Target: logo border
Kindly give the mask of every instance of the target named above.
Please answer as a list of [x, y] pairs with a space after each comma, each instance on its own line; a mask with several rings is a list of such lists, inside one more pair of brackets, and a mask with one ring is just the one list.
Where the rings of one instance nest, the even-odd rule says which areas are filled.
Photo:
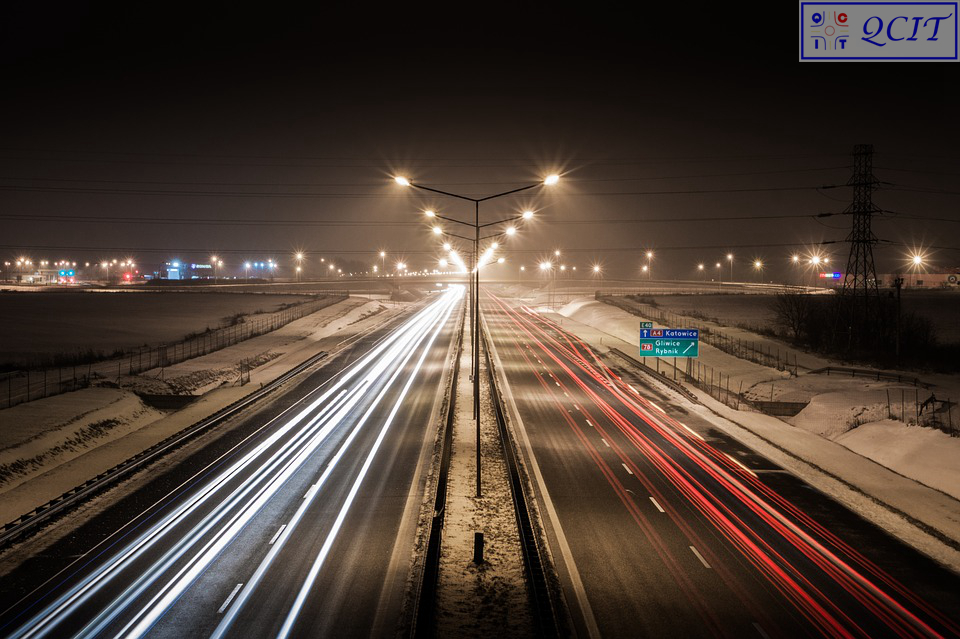
[[[948, 2], [940, 1], [926, 2], [830, 2], [800, 1], [799, 27], [800, 41], [800, 56], [799, 61], [825, 61], [836, 60], [859, 61], [882, 61], [889, 60], [912, 61], [959, 61], [958, 52], [960, 24], [960, 17], [958, 13], [960, 9], [960, 1]], [[876, 5], [912, 6], [919, 5], [930, 6], [935, 5], [950, 6], [954, 7], [954, 53], [952, 57], [946, 56], [925, 57], [909, 56], [901, 56], [897, 57], [883, 56], [805, 56], [803, 12], [806, 5], [827, 6]]]

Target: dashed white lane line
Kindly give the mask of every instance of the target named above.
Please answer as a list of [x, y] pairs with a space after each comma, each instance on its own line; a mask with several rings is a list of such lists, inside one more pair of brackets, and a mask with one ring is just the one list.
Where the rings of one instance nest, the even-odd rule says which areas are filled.
[[698, 438], [703, 441], [706, 441], [701, 435], [694, 431], [683, 423], [678, 422], [680, 425], [694, 436]]
[[691, 545], [690, 548], [702, 564], [703, 564], [705, 568], [710, 569], [711, 567], [701, 554], [695, 547]]
[[653, 496], [648, 497], [650, 500], [659, 512], [664, 513], [665, 513], [664, 509], [661, 506]]
[[601, 438], [601, 441], [608, 447], [610, 447], [610, 444], [603, 438]]
[[587, 424], [587, 425], [592, 427], [593, 425], [590, 420], [585, 420]]
[[560, 387], [560, 384], [557, 382], [555, 382], [556, 386]]
[[578, 405], [574, 404], [574, 408], [578, 411], [581, 411], [581, 409]]
[[770, 639], [769, 635], [767, 634], [759, 623], [754, 622], [752, 624], [762, 638], [763, 639]]
[[666, 414], [665, 413], [665, 411], [656, 404], [653, 402], [648, 400], [650, 405], [652, 406], [662, 413]]
[[280, 527], [275, 534], [271, 539], [269, 542], [269, 545], [273, 545], [279, 537], [280, 535], [286, 527], [288, 525], [284, 524], [280, 526]]
[[244, 583], [238, 583], [227, 598], [219, 609], [218, 608], [217, 614], [222, 614], [228, 607], [231, 602], [242, 587]]
[[756, 473], [747, 467], [742, 463], [734, 458], [730, 455], [725, 453], [725, 454], [730, 460], [752, 476], [756, 478], [757, 477]]
[[569, 397], [569, 395], [565, 390], [563, 394], [567, 397]]
[[625, 469], [628, 474], [632, 475], [634, 474], [632, 470], [624, 463], [622, 463], [623, 468]]

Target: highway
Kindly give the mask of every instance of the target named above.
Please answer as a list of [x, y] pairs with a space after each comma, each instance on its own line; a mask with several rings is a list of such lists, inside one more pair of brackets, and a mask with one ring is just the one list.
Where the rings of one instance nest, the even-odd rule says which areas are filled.
[[7, 582], [0, 621], [0, 635], [13, 638], [52, 637], [228, 637], [381, 636], [395, 633], [412, 555], [418, 513], [442, 397], [446, 361], [454, 335], [463, 287], [451, 287], [368, 345], [366, 352], [318, 385], [307, 387], [295, 401], [268, 419], [247, 426], [250, 433], [195, 471], [183, 471], [176, 486], [78, 558], [15, 598]]
[[490, 295], [484, 301], [486, 322], [506, 384], [507, 411], [520, 418], [519, 435], [575, 629], [579, 636], [632, 637], [930, 637], [959, 635], [960, 579], [721, 432], [639, 378], [618, 377], [582, 342], [533, 310]]

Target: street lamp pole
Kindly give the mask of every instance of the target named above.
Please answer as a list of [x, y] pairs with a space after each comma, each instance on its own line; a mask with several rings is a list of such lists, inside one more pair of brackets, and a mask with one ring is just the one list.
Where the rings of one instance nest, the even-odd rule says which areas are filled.
[[479, 207], [482, 202], [515, 194], [544, 185], [556, 184], [560, 177], [552, 174], [542, 181], [500, 193], [480, 198], [475, 198], [449, 192], [415, 183], [404, 177], [397, 176], [393, 180], [398, 184], [474, 203], [475, 215], [473, 224], [460, 220], [431, 213], [430, 215], [455, 223], [475, 228], [474, 239], [473, 272], [469, 279], [472, 289], [472, 357], [473, 363], [474, 417], [476, 424], [476, 464], [477, 468], [476, 491], [477, 498], [482, 496], [481, 481], [481, 451], [479, 365], [480, 342], [479, 337], [479, 322], [480, 312], [479, 303], [480, 273], [479, 256], [480, 229], [520, 219], [529, 219], [533, 213], [527, 210], [522, 215], [481, 225], [479, 219]]

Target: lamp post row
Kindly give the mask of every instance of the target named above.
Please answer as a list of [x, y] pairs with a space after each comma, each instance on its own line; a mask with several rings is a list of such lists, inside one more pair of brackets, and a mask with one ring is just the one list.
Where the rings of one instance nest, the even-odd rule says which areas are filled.
[[[476, 427], [476, 497], [482, 496], [481, 470], [481, 451], [479, 365], [480, 342], [479, 337], [480, 312], [479, 301], [479, 283], [480, 266], [479, 245], [481, 240], [480, 233], [482, 229], [532, 217], [532, 212], [528, 211], [516, 216], [480, 225], [479, 211], [480, 203], [526, 191], [544, 185], [555, 185], [559, 180], [559, 175], [550, 175], [540, 182], [488, 196], [477, 198], [445, 191], [412, 182], [406, 177], [398, 176], [393, 179], [397, 184], [474, 203], [474, 222], [472, 223], [430, 212], [432, 217], [474, 228], [472, 261], [473, 267], [470, 280], [472, 352], [473, 410]], [[471, 239], [462, 237], [466, 242]]]

